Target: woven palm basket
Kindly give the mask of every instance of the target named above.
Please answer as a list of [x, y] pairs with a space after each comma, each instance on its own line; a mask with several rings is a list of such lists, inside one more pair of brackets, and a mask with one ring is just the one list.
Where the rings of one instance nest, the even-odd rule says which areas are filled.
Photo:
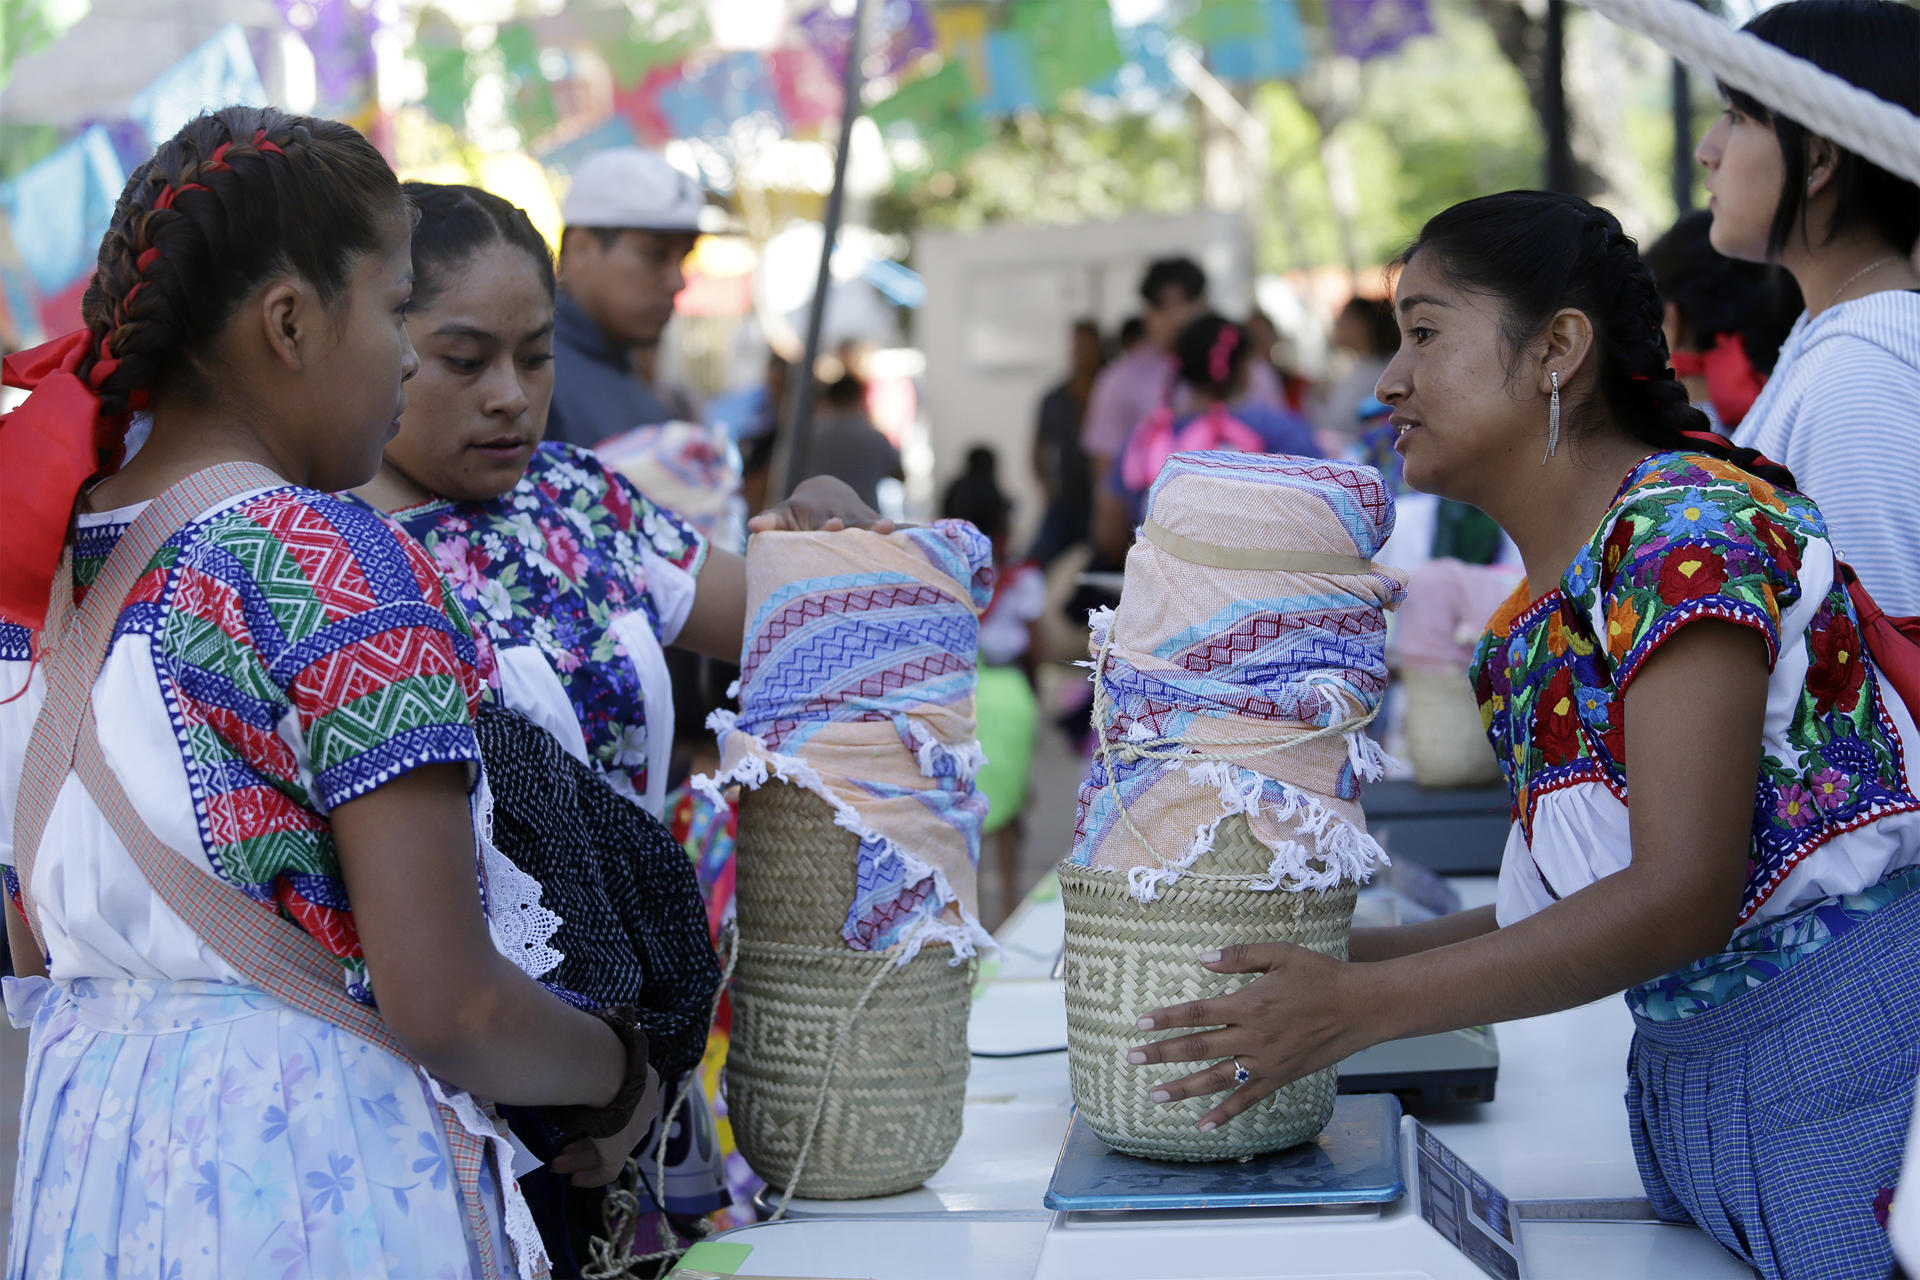
[[772, 782], [742, 795], [736, 860], [736, 904], [741, 947], [732, 986], [733, 1023], [726, 1073], [727, 1109], [738, 1148], [751, 1167], [773, 1187], [814, 1199], [855, 1199], [894, 1194], [919, 1186], [946, 1162], [960, 1136], [969, 1057], [966, 1033], [974, 965], [953, 965], [950, 947], [931, 944], [904, 967], [890, 954], [851, 951], [840, 933], [853, 893], [858, 839], [836, 824], [826, 801], [798, 787]]
[[1407, 698], [1404, 724], [1407, 741], [1406, 754], [1419, 785], [1430, 788], [1484, 786], [1499, 782], [1503, 776], [1486, 734], [1470, 678], [1462, 669], [1442, 672], [1408, 669], [1399, 676]]
[[1150, 904], [1132, 898], [1125, 875], [1062, 864], [1059, 869], [1066, 917], [1066, 992], [1070, 1080], [1078, 1111], [1099, 1138], [1116, 1151], [1154, 1159], [1188, 1162], [1228, 1160], [1280, 1150], [1312, 1139], [1328, 1124], [1335, 1106], [1336, 1068], [1330, 1067], [1283, 1087], [1208, 1134], [1198, 1132], [1197, 1124], [1225, 1095], [1201, 1096], [1163, 1105], [1149, 1099], [1152, 1087], [1202, 1069], [1206, 1063], [1138, 1067], [1125, 1061], [1128, 1048], [1157, 1037], [1137, 1030], [1136, 1018], [1155, 1007], [1227, 994], [1258, 975], [1215, 975], [1196, 960], [1204, 950], [1236, 944], [1283, 941], [1345, 960], [1358, 886], [1350, 883], [1322, 892], [1251, 891], [1241, 883], [1208, 883], [1208, 876], [1251, 877], [1266, 873], [1272, 855], [1250, 832], [1243, 817], [1233, 814], [1220, 823], [1213, 850]]

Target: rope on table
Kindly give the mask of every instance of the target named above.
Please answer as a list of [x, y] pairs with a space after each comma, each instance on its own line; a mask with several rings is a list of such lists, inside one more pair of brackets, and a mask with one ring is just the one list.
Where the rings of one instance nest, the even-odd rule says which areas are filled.
[[1727, 84], [1747, 92], [1771, 108], [1909, 181], [1920, 183], [1920, 117], [1727, 23], [1686, 0], [1575, 0], [1579, 4], [1649, 38], [1681, 60], [1696, 65]]

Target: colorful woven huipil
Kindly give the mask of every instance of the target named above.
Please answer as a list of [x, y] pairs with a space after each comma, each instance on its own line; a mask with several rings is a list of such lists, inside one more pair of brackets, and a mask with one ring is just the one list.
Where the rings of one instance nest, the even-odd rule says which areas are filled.
[[1392, 500], [1373, 468], [1308, 459], [1212, 452], [1174, 455], [1150, 491], [1146, 521], [1128, 558], [1121, 605], [1093, 617], [1096, 753], [1083, 788], [1072, 853], [1060, 869], [1068, 916], [1067, 964], [1070, 1065], [1077, 1103], [1097, 1134], [1117, 1149], [1175, 1160], [1225, 1159], [1291, 1145], [1317, 1133], [1331, 1113], [1334, 1081], [1330, 1070], [1282, 1089], [1209, 1135], [1194, 1128], [1213, 1099], [1156, 1106], [1147, 1093], [1166, 1073], [1126, 1065], [1138, 1015], [1154, 1007], [1229, 991], [1246, 980], [1204, 971], [1194, 957], [1207, 948], [1246, 942], [1289, 941], [1343, 957], [1355, 895], [1386, 855], [1365, 831], [1359, 783], [1378, 776], [1384, 757], [1365, 731], [1386, 689], [1385, 616], [1404, 595], [1404, 576], [1370, 561], [1393, 529]]

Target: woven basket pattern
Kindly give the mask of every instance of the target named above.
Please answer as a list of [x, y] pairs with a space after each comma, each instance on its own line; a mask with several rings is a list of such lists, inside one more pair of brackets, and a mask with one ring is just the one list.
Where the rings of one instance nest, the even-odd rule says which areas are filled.
[[[931, 945], [903, 968], [892, 955], [849, 951], [840, 933], [854, 887], [857, 838], [837, 825], [825, 800], [794, 786], [771, 783], [742, 797], [736, 870], [736, 904], [741, 940], [733, 987], [733, 1029], [726, 1072], [728, 1112], [738, 1147], [750, 1166], [773, 1187], [787, 1189], [808, 1137], [837, 1038], [846, 1036], [794, 1193], [814, 1199], [852, 1199], [894, 1194], [919, 1186], [945, 1163], [959, 1139], [969, 1061], [966, 1034], [974, 965], [952, 965], [950, 948]], [[876, 977], [884, 973], [856, 1017], [849, 1017]]]
[[1407, 694], [1404, 726], [1407, 739], [1406, 754], [1420, 786], [1435, 788], [1482, 786], [1500, 782], [1502, 773], [1485, 731], [1470, 679], [1464, 671], [1437, 672], [1411, 669], [1401, 672], [1401, 683]]
[[1161, 1160], [1197, 1162], [1233, 1159], [1275, 1151], [1309, 1140], [1327, 1126], [1334, 1108], [1337, 1068], [1329, 1067], [1282, 1088], [1208, 1134], [1195, 1127], [1222, 1095], [1155, 1104], [1147, 1096], [1154, 1085], [1189, 1074], [1205, 1064], [1138, 1067], [1126, 1063], [1127, 1048], [1156, 1037], [1139, 1032], [1135, 1020], [1150, 1008], [1230, 993], [1256, 975], [1216, 975], [1197, 964], [1201, 951], [1228, 945], [1283, 940], [1344, 960], [1358, 886], [1347, 883], [1325, 893], [1253, 892], [1241, 884], [1208, 883], [1209, 876], [1250, 876], [1264, 874], [1272, 857], [1237, 814], [1221, 822], [1213, 850], [1150, 904], [1129, 895], [1126, 876], [1061, 864], [1059, 871], [1066, 917], [1066, 991], [1070, 1079], [1077, 1107], [1096, 1135], [1116, 1151]]

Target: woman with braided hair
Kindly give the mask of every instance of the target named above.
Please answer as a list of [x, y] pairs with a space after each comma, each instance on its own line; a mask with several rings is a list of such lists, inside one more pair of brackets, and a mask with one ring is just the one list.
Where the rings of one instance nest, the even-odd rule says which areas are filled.
[[[83, 307], [86, 329], [6, 362], [7, 381], [33, 393], [0, 423], [0, 508], [8, 512], [0, 584], [0, 844], [11, 950], [26, 979], [6, 983], [8, 1016], [31, 1030], [6, 1276], [503, 1277], [547, 1272], [492, 1102], [542, 1106], [571, 1140], [553, 1167], [583, 1184], [608, 1181], [656, 1114], [645, 1039], [631, 1024], [578, 1011], [534, 980], [556, 962], [537, 888], [484, 840], [488, 799], [472, 720], [490, 654], [421, 547], [378, 513], [331, 495], [374, 475], [418, 364], [403, 321], [412, 286], [410, 209], [381, 155], [346, 125], [237, 106], [193, 119], [135, 171], [118, 203]], [[119, 467], [127, 414], [143, 405], [153, 428], [138, 456]]]
[[1162, 1101], [1230, 1090], [1233, 1058], [1253, 1075], [1201, 1121], [1215, 1127], [1282, 1084], [1386, 1040], [1562, 1010], [1623, 990], [1635, 1024], [1627, 1093], [1629, 1130], [1649, 1199], [1662, 1218], [1693, 1221], [1769, 1279], [1882, 1280], [1892, 1262], [1875, 1205], [1897, 1177], [1920, 1045], [1920, 799], [1909, 764], [1920, 741], [1911, 709], [1873, 658], [1818, 509], [1781, 469], [1712, 435], [1669, 366], [1654, 281], [1612, 215], [1568, 195], [1515, 191], [1465, 202], [1434, 217], [1402, 258], [1396, 297], [1402, 345], [1380, 380], [1410, 486], [1476, 505], [1498, 521], [1519, 547], [1529, 576], [1489, 623], [1471, 669], [1484, 720], [1512, 792], [1514, 817], [1494, 905], [1400, 928], [1354, 930], [1347, 963], [1281, 943], [1234, 948], [1201, 957], [1212, 971], [1261, 975], [1222, 999], [1143, 1012], [1141, 1029], [1205, 1028], [1135, 1048], [1133, 1062], [1211, 1062], [1190, 1076], [1140, 1084]]

